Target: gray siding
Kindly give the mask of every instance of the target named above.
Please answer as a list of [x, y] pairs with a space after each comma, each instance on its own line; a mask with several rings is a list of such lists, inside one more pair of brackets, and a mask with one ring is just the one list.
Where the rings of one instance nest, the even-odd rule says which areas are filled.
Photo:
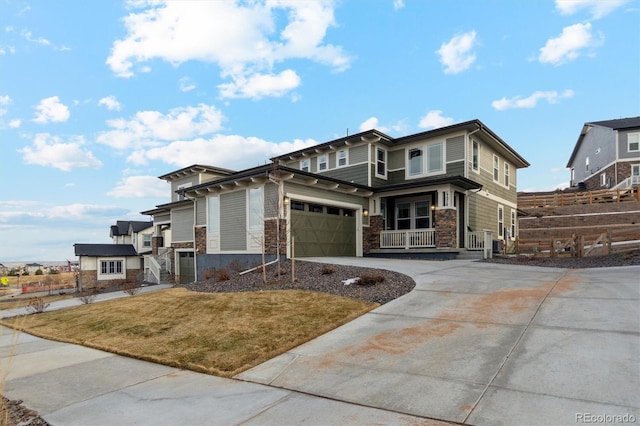
[[449, 176], [453, 175], [458, 176], [464, 176], [464, 161], [457, 161], [459, 162], [451, 163], [446, 165], [446, 175]]
[[194, 214], [193, 207], [190, 208], [177, 210], [172, 210], [171, 214], [172, 218], [171, 222], [172, 236], [172, 242], [192, 242], [194, 239]]
[[465, 136], [457, 136], [459, 137], [450, 138], [446, 139], [446, 162], [449, 162], [464, 159], [464, 146]]
[[[608, 128], [593, 126], [584, 137], [573, 163], [575, 183], [581, 182], [589, 178], [607, 165], [615, 160], [615, 132]], [[589, 166], [587, 170], [585, 167], [585, 162], [587, 155], [589, 158]]]
[[[289, 193], [293, 192], [293, 193], [309, 197], [316, 197], [314, 198], [333, 200], [355, 204], [363, 206], [364, 208], [368, 208], [368, 198], [365, 198], [358, 196], [325, 190], [324, 189], [312, 186], [307, 186], [286, 182], [285, 183], [285, 192]], [[330, 200], [326, 202], [330, 205]], [[294, 200], [295, 196], [293, 196]]]
[[162, 223], [167, 222], [165, 223], [170, 223], [171, 219], [171, 217], [170, 213], [166, 213], [168, 214], [164, 214], [154, 215], [153, 218], [154, 223]]
[[626, 130], [620, 130], [618, 133], [618, 142], [619, 146], [618, 148], [619, 158], [622, 159], [632, 158], [636, 158], [640, 157], [640, 152], [636, 151], [628, 152], [628, 134], [632, 133], [636, 133], [640, 132], [640, 128], [636, 129]]
[[241, 190], [228, 193], [224, 193], [220, 195], [220, 246], [222, 251], [246, 250], [247, 233], [246, 226], [246, 190]]
[[270, 218], [277, 217], [277, 214], [280, 202], [278, 195], [278, 185], [271, 183], [265, 185], [264, 190], [264, 218]]
[[349, 164], [353, 164], [362, 163], [367, 161], [368, 153], [368, 145], [362, 145], [355, 147], [351, 147], [348, 154], [349, 158]]
[[394, 184], [401, 183], [405, 181], [405, 170], [403, 169], [401, 170], [392, 172], [388, 172], [388, 175], [387, 184]]
[[191, 184], [191, 186], [199, 184], [198, 176], [189, 176], [184, 178], [175, 180], [176, 181], [171, 182], [171, 202], [179, 201], [179, 197], [175, 192], [179, 186], [187, 184]]
[[319, 173], [322, 175], [331, 177], [349, 182], [357, 183], [363, 185], [368, 185], [368, 172], [367, 174], [368, 166], [367, 162], [359, 165], [344, 167], [337, 169], [333, 169]]
[[401, 150], [392, 151], [388, 151], [388, 169], [392, 170], [399, 169], [405, 169], [405, 151], [401, 149]]
[[336, 167], [336, 153], [334, 152], [332, 152], [328, 154], [328, 169], [332, 169]]
[[201, 197], [196, 199], [196, 226], [206, 226], [207, 222], [206, 199], [205, 197]]

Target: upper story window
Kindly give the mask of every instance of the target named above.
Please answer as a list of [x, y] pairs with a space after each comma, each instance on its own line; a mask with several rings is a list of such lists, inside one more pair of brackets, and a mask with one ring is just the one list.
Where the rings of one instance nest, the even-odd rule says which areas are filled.
[[327, 168], [327, 155], [325, 154], [318, 156], [318, 170], [321, 171], [326, 170]]
[[628, 151], [640, 151], [640, 133], [631, 133], [627, 135], [628, 145]]
[[376, 148], [376, 176], [379, 177], [386, 178], [387, 176], [386, 162], [387, 154], [386, 150], [380, 148]]
[[304, 159], [300, 161], [300, 170], [305, 172], [309, 172], [310, 170], [310, 160], [308, 159]]
[[348, 161], [347, 150], [339, 150], [337, 154], [337, 167], [343, 167], [347, 165]]
[[408, 176], [413, 176], [438, 173], [444, 171], [444, 142], [428, 143], [425, 148], [413, 148], [408, 151]]
[[499, 182], [499, 160], [497, 156], [495, 154], [493, 157], [493, 180], [497, 182]]
[[477, 141], [473, 141], [472, 144], [472, 167], [473, 171], [478, 172], [479, 172], [479, 144]]
[[504, 165], [504, 185], [508, 187], [509, 187], [510, 181], [510, 169], [509, 164], [505, 162]]
[[152, 245], [152, 234], [143, 234], [143, 247], [148, 248], [150, 248]]
[[419, 147], [414, 149], [410, 149], [408, 154], [409, 158], [409, 175], [417, 175], [422, 174], [422, 166], [423, 162], [422, 157], [423, 151]]

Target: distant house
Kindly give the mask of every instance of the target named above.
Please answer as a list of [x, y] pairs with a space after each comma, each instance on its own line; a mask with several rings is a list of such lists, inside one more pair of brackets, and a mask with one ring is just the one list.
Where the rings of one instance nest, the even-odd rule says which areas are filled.
[[9, 273], [9, 268], [5, 266], [2, 264], [0, 264], [0, 276], [7, 276]]
[[142, 263], [141, 258], [136, 251], [133, 245], [129, 244], [74, 244], [75, 255], [79, 258], [79, 280], [80, 288], [84, 289], [98, 287], [101, 282], [106, 282], [116, 280], [131, 280], [136, 278], [142, 267]]
[[593, 190], [615, 188], [624, 188], [640, 186], [640, 117], [627, 118], [593, 122], [587, 122], [583, 126], [578, 139], [566, 167], [570, 169], [571, 177], [570, 186], [586, 190]]
[[261, 263], [263, 248], [269, 261], [279, 256], [397, 256], [453, 258], [462, 252], [484, 250], [486, 238], [511, 244], [517, 234], [517, 170], [529, 166], [528, 162], [478, 119], [395, 139], [376, 130], [365, 131], [272, 158], [270, 164], [236, 172], [209, 166], [193, 165], [159, 177], [171, 183], [171, 202], [141, 213], [153, 216], [154, 228], [153, 254], [167, 256], [179, 283], [201, 279], [206, 269], [224, 267], [233, 262], [249, 265]]
[[44, 274], [44, 266], [38, 263], [29, 263], [24, 266], [24, 270], [30, 275], [35, 275], [38, 270], [42, 271]]
[[147, 221], [122, 221], [118, 220], [116, 224], [111, 226], [110, 231], [110, 236], [112, 239], [114, 244], [132, 244], [135, 248], [138, 254], [150, 253], [152, 248], [151, 243], [154, 230], [153, 229], [153, 222]]

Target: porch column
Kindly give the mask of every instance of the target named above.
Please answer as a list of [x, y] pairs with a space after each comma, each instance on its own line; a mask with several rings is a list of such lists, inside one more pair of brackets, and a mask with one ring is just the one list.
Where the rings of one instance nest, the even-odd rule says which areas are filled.
[[163, 241], [163, 237], [161, 236], [153, 236], [152, 239], [152, 252], [153, 256], [158, 254], [158, 249], [162, 247], [163, 247], [164, 242]]
[[369, 227], [363, 227], [363, 254], [368, 254], [373, 249], [380, 249], [380, 235], [382, 230], [383, 224], [383, 217], [380, 215], [374, 215], [369, 217]]
[[435, 224], [436, 248], [457, 248], [457, 210], [454, 208], [437, 208], [435, 211]]

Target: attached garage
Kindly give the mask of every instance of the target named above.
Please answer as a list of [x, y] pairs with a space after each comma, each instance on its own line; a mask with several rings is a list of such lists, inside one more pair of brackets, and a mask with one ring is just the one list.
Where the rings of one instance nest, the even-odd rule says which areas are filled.
[[292, 199], [290, 203], [290, 223], [291, 235], [295, 241], [295, 257], [349, 256], [357, 256], [357, 211], [353, 209], [314, 202], [308, 202]]

